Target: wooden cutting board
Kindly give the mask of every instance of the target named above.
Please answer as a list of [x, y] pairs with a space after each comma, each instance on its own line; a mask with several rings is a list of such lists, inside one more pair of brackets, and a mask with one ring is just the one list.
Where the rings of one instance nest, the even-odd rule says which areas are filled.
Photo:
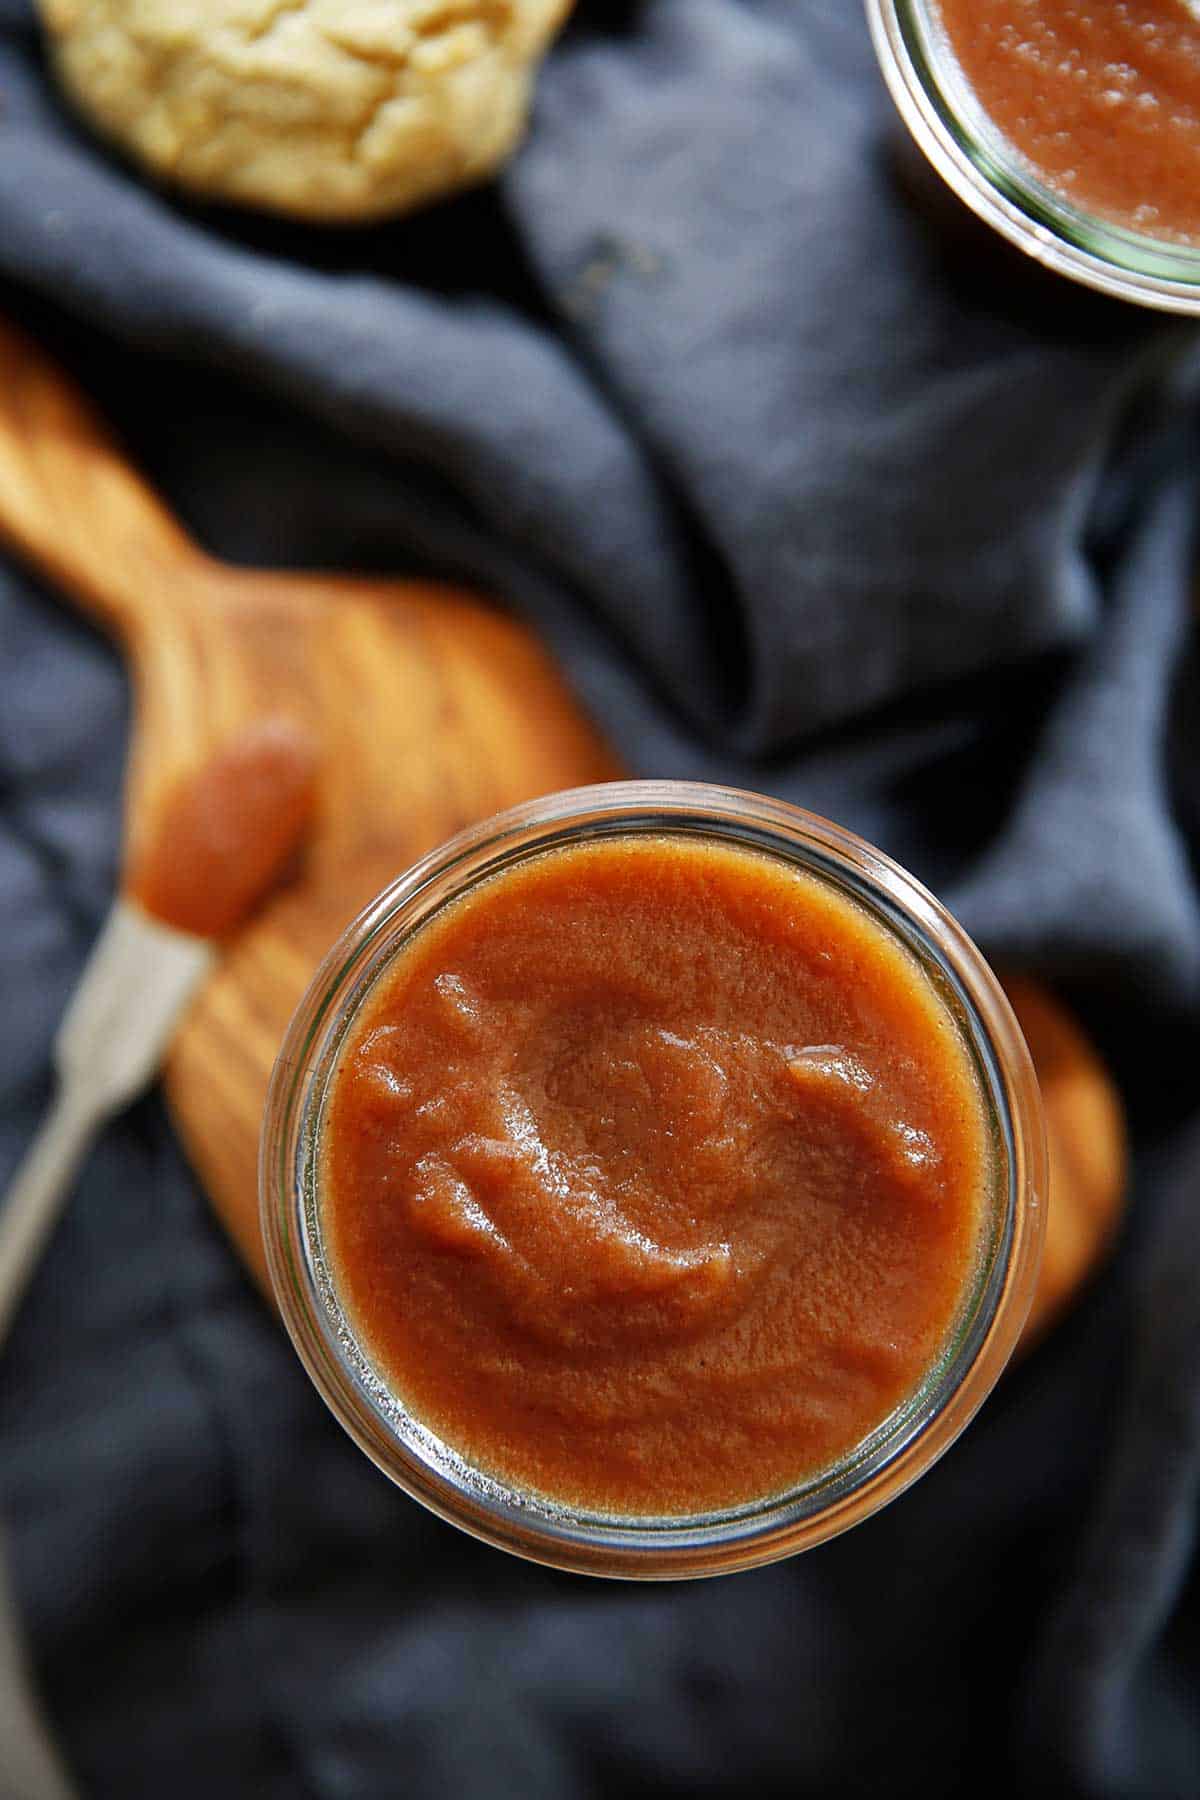
[[[474, 596], [431, 584], [242, 569], [213, 560], [191, 541], [127, 462], [78, 392], [28, 339], [0, 324], [0, 534], [123, 646], [135, 681], [136, 709], [126, 792], [124, 881], [150, 854], [169, 857], [177, 795], [281, 721], [314, 745], [318, 771], [315, 815], [300, 857], [287, 880], [232, 940], [178, 1033], [165, 1073], [168, 1101], [187, 1150], [245, 1261], [266, 1285], [257, 1214], [257, 1143], [267, 1081], [285, 1026], [317, 964], [337, 934], [373, 895], [423, 853], [466, 825], [540, 793], [620, 776], [618, 761], [581, 713], [545, 652], [524, 628]], [[1051, 1119], [1052, 1179], [1046, 1272], [1032, 1324], [1039, 1331], [1068, 1301], [1108, 1240], [1125, 1188], [1120, 1104], [1100, 1062], [1058, 1006], [1030, 983], [1017, 983], [1011, 990], [1044, 1080]]]

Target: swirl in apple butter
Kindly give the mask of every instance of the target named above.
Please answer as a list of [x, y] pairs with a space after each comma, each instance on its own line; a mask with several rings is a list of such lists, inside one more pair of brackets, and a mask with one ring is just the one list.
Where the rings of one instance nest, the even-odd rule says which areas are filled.
[[322, 1125], [321, 1228], [338, 1294], [368, 1356], [409, 1411], [475, 1466], [517, 1488], [593, 1512], [678, 1516], [725, 1508], [786, 1490], [850, 1452], [913, 1393], [949, 1338], [977, 1271], [993, 1169], [987, 1115], [972, 1061], [952, 1014], [910, 951], [864, 908], [815, 876], [769, 854], [696, 838], [631, 836], [544, 852], [454, 900], [404, 944], [362, 1004], [340, 1055]]

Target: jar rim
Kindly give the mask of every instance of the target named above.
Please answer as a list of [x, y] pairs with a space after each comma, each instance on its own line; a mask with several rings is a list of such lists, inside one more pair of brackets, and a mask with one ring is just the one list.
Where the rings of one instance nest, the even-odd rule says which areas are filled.
[[[260, 1149], [260, 1210], [270, 1278], [286, 1327], [310, 1377], [342, 1426], [389, 1478], [444, 1519], [498, 1547], [571, 1572], [656, 1579], [724, 1573], [774, 1560], [833, 1536], [892, 1500], [949, 1447], [987, 1396], [1015, 1346], [1033, 1295], [1044, 1225], [1047, 1153], [1039, 1090], [1025, 1041], [995, 975], [959, 924], [914, 877], [861, 838], [796, 806], [736, 789], [678, 781], [628, 781], [568, 790], [511, 809], [455, 835], [404, 872], [358, 915], [325, 957], [288, 1028], [271, 1077]], [[606, 836], [681, 832], [766, 850], [848, 889], [946, 981], [980, 1067], [989, 1112], [1003, 1139], [1006, 1172], [992, 1243], [967, 1314], [911, 1397], [846, 1457], [793, 1491], [718, 1513], [654, 1519], [603, 1517], [518, 1492], [483, 1474], [421, 1424], [379, 1377], [341, 1310], [319, 1243], [316, 1142], [329, 1074], [357, 1011], [402, 942], [443, 906], [504, 867], [564, 844]]]
[[918, 148], [959, 199], [1002, 236], [1050, 270], [1107, 295], [1151, 309], [1187, 315], [1200, 314], [1200, 248], [1145, 234], [1073, 205], [1041, 182], [969, 95], [949, 45], [939, 41], [939, 29], [930, 15], [929, 0], [864, 0], [876, 55], [895, 105]]

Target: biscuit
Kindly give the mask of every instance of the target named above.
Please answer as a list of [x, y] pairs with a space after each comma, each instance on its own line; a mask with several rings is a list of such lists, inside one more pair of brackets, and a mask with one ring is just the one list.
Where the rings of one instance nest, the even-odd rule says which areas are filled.
[[572, 0], [38, 0], [62, 84], [98, 131], [168, 182], [211, 198], [320, 220], [358, 222], [401, 212], [490, 174], [514, 148], [524, 128], [534, 73]]

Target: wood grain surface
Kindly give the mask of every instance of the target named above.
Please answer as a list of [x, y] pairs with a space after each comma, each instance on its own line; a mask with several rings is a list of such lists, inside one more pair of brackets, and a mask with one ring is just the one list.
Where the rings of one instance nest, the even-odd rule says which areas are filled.
[[[218, 967], [181, 1026], [165, 1071], [168, 1100], [186, 1148], [246, 1263], [265, 1284], [256, 1194], [257, 1143], [267, 1079], [287, 1021], [332, 939], [374, 894], [420, 855], [465, 825], [544, 792], [619, 776], [617, 759], [581, 713], [545, 652], [523, 627], [474, 596], [432, 584], [240, 569], [215, 561], [190, 540], [124, 458], [82, 397], [30, 340], [0, 324], [0, 535], [123, 646], [135, 686], [135, 720], [126, 789], [124, 876], [171, 852], [174, 798], [264, 730], [300, 732], [315, 746], [318, 774], [312, 825], [289, 877], [226, 946]], [[1112, 1234], [1126, 1183], [1120, 1104], [1098, 1058], [1057, 1003], [1032, 983], [1015, 980], [1009, 987], [1043, 1080], [1050, 1123], [1052, 1178], [1046, 1262], [1030, 1330], [1042, 1331], [1076, 1291]]]
[[1038, 983], [1007, 971], [1002, 979], [1037, 1069], [1046, 1114], [1050, 1185], [1045, 1241], [1038, 1283], [1022, 1341], [1026, 1348], [1043, 1336], [1069, 1306], [1110, 1246], [1120, 1223], [1127, 1187], [1127, 1150], [1124, 1111], [1117, 1089], [1092, 1045], [1064, 1007]]

